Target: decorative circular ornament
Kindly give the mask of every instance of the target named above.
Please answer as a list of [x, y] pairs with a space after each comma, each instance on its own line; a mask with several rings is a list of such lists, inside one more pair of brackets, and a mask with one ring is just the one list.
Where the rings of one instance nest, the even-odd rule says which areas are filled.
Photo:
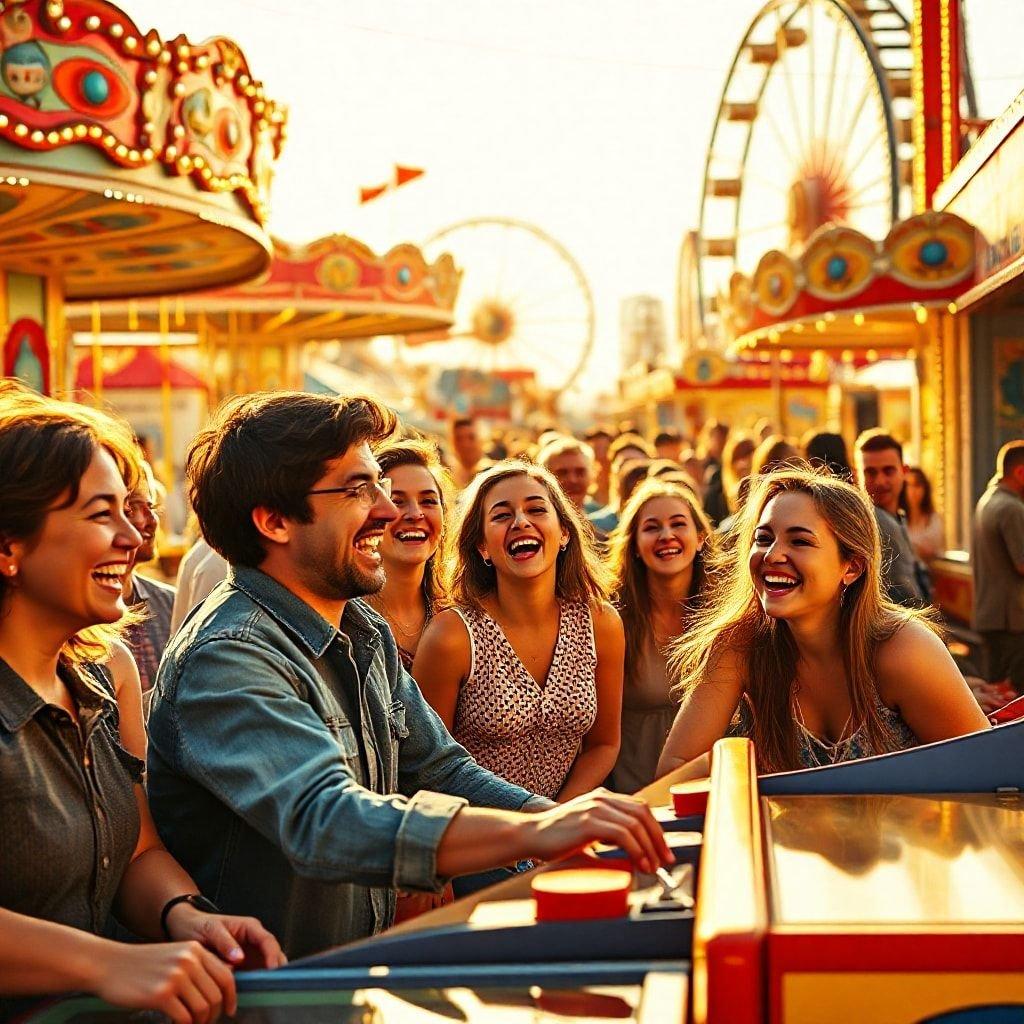
[[796, 281], [797, 269], [793, 261], [785, 254], [777, 250], [771, 250], [763, 255], [754, 273], [753, 284], [754, 301], [759, 308], [772, 317], [782, 316], [791, 308], [798, 294]]
[[729, 283], [729, 297], [730, 317], [733, 329], [739, 333], [746, 329], [750, 322], [754, 311], [752, 283], [746, 275], [737, 272], [731, 275]]
[[967, 223], [954, 215], [929, 211], [895, 225], [885, 242], [885, 250], [891, 262], [890, 275], [901, 283], [924, 288], [942, 288], [959, 282], [972, 273], [975, 259], [974, 231]]
[[474, 336], [484, 343], [490, 345], [499, 345], [507, 341], [515, 332], [516, 321], [513, 311], [503, 303], [493, 300], [480, 303], [473, 312], [472, 325]]
[[401, 245], [391, 250], [385, 258], [385, 290], [394, 296], [407, 297], [421, 290], [427, 271], [425, 262], [419, 250], [413, 246]]
[[85, 58], [70, 58], [58, 64], [53, 71], [53, 87], [64, 102], [75, 111], [97, 118], [106, 119], [115, 117], [126, 109], [131, 99], [131, 94], [127, 86], [113, 70], [93, 60]]
[[343, 253], [333, 253], [324, 258], [316, 273], [320, 282], [326, 289], [339, 293], [343, 293], [358, 284], [360, 277], [360, 267], [358, 261]]
[[724, 380], [728, 372], [728, 364], [722, 356], [711, 350], [693, 352], [684, 360], [682, 368], [682, 377], [688, 384], [695, 385], [713, 386]]
[[876, 250], [872, 241], [859, 232], [848, 228], [825, 228], [814, 235], [801, 259], [806, 279], [806, 291], [818, 299], [844, 300], [856, 295], [865, 289], [873, 278]]

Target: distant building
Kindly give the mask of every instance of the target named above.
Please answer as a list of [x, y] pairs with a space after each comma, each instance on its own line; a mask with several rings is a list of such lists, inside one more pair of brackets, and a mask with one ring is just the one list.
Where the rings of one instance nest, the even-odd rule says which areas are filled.
[[661, 300], [651, 296], [640, 295], [624, 298], [621, 305], [621, 346], [623, 372], [641, 363], [651, 367], [658, 365], [666, 355], [667, 340], [664, 307]]

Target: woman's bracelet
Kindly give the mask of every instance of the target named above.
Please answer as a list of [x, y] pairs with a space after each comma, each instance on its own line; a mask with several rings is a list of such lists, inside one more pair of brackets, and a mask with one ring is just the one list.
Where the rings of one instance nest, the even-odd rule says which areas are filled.
[[187, 903], [203, 913], [220, 914], [219, 909], [208, 899], [198, 894], [185, 894], [174, 897], [167, 902], [161, 911], [160, 920], [161, 929], [168, 940], [172, 939], [167, 926], [167, 919], [170, 912], [174, 907], [182, 903]]

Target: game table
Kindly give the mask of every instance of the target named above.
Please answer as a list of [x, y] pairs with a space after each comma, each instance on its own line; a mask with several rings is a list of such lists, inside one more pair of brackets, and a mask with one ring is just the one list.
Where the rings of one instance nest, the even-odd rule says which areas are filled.
[[[751, 742], [725, 738], [715, 746], [709, 782], [684, 786], [675, 806], [670, 802], [671, 775], [641, 792], [664, 827], [676, 856], [671, 894], [653, 876], [633, 875], [626, 914], [611, 918], [537, 921], [530, 891], [538, 874], [567, 868], [566, 862], [544, 866], [361, 941], [306, 958], [278, 971], [239, 975], [243, 1021], [277, 1021], [600, 1020], [608, 1018], [725, 1024], [917, 1024], [924, 1021], [995, 1024], [1024, 1020], [1024, 721], [1012, 720], [989, 731], [861, 761], [758, 778]], [[97, 1010], [97, 1002], [72, 1000], [45, 1007], [32, 1020], [97, 1024], [114, 1019], [153, 1019]], [[626, 868], [618, 850], [600, 849], [569, 867]]]

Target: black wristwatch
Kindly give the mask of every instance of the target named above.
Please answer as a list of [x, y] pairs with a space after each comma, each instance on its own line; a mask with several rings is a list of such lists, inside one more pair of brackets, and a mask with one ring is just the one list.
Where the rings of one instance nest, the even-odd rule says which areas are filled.
[[168, 940], [172, 938], [167, 927], [167, 919], [170, 911], [176, 906], [182, 903], [187, 903], [203, 913], [219, 914], [220, 910], [209, 900], [200, 894], [183, 894], [170, 899], [163, 907], [160, 918], [161, 929]]

